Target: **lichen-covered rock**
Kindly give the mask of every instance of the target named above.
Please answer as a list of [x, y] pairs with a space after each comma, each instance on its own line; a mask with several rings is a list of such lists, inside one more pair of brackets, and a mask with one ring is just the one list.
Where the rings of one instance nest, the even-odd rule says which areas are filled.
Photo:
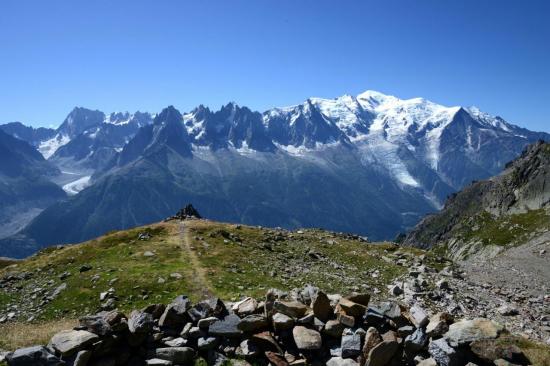
[[322, 345], [322, 341], [320, 333], [314, 330], [307, 328], [303, 326], [295, 326], [292, 333], [295, 342], [298, 349], [303, 350], [316, 350], [320, 349]]
[[451, 324], [448, 331], [444, 335], [445, 340], [452, 346], [455, 347], [470, 343], [476, 341], [487, 339], [494, 339], [501, 333], [504, 328], [503, 326], [491, 320], [483, 318], [476, 318], [471, 320], [464, 320]]
[[98, 335], [84, 330], [70, 330], [66, 331], [62, 331], [54, 335], [50, 341], [50, 346], [63, 356], [69, 356], [83, 349], [97, 341], [99, 339]]

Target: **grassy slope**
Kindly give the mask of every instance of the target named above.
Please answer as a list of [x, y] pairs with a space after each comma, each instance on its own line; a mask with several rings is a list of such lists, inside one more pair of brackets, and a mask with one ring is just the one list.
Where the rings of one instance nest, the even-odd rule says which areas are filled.
[[[48, 249], [23, 261], [0, 269], [0, 279], [8, 274], [32, 273], [29, 278], [20, 280], [0, 289], [0, 314], [7, 314], [8, 304], [17, 304], [20, 308], [36, 315], [36, 323], [65, 319], [74, 319], [81, 315], [98, 311], [100, 305], [99, 294], [113, 287], [118, 298], [117, 307], [125, 312], [153, 303], [170, 301], [179, 294], [186, 294], [195, 300], [207, 293], [216, 295], [226, 300], [236, 300], [245, 295], [263, 297], [268, 288], [274, 287], [286, 290], [312, 283], [328, 291], [346, 293], [353, 289], [378, 288], [385, 292], [384, 286], [407, 270], [388, 258], [398, 248], [390, 243], [368, 244], [350, 237], [320, 230], [305, 230], [301, 233], [282, 231], [199, 220], [191, 220], [184, 223], [188, 241], [186, 246], [181, 223], [173, 221], [112, 233], [82, 244]], [[43, 306], [40, 313], [34, 312], [41, 300], [64, 282], [68, 286], [57, 298]], [[413, 256], [425, 253], [417, 249], [405, 248], [398, 251]], [[148, 240], [137, 240], [138, 234], [147, 231], [153, 236]], [[80, 273], [80, 268], [89, 264], [93, 269]], [[143, 256], [147, 250], [156, 254], [152, 257]], [[67, 271], [70, 277], [61, 280], [60, 276]], [[182, 278], [170, 277], [171, 273], [180, 273]], [[198, 280], [200, 271], [203, 275], [203, 284]], [[0, 332], [6, 331], [5, 325], [0, 325]], [[378, 276], [371, 275], [378, 269]], [[0, 342], [0, 348], [8, 346]], [[46, 290], [36, 293], [37, 288]], [[18, 319], [21, 323], [27, 319]]]
[[480, 241], [486, 245], [494, 245], [505, 246], [512, 245], [524, 242], [530, 234], [546, 230], [550, 230], [550, 215], [543, 209], [529, 211], [525, 213], [508, 215], [499, 217], [495, 217], [484, 211], [473, 220], [473, 225], [470, 223], [464, 223], [461, 230], [457, 233], [458, 237], [466, 241]]
[[[395, 259], [400, 255], [413, 256], [425, 254], [430, 265], [437, 267], [443, 265], [435, 260], [435, 254], [412, 248], [399, 248], [389, 243], [367, 244], [347, 236], [320, 230], [305, 230], [301, 233], [281, 231], [198, 220], [184, 222], [185, 231], [179, 222], [161, 223], [125, 231], [115, 232], [82, 244], [48, 249], [37, 255], [0, 270], [0, 278], [9, 273], [33, 272], [33, 276], [17, 283], [23, 289], [15, 291], [0, 288], [0, 312], [4, 312], [5, 304], [12, 303], [31, 307], [41, 299], [29, 295], [30, 289], [40, 286], [52, 289], [65, 281], [67, 288], [55, 300], [47, 304], [38, 319], [29, 324], [21, 320], [0, 325], [0, 349], [12, 349], [47, 342], [55, 332], [75, 325], [78, 316], [99, 310], [99, 293], [114, 287], [119, 300], [118, 307], [125, 312], [156, 302], [168, 302], [179, 294], [189, 294], [195, 301], [205, 294], [203, 284], [208, 287], [207, 292], [228, 300], [235, 300], [246, 294], [261, 298], [270, 286], [286, 290], [308, 283], [314, 284], [330, 292], [345, 293], [355, 289], [379, 287], [385, 297], [384, 286], [397, 276], [404, 274], [408, 269], [397, 265]], [[520, 339], [510, 339], [541, 365], [550, 366], [537, 358], [545, 359], [548, 352], [547, 347]], [[139, 232], [149, 232], [152, 236], [150, 240], [136, 240]], [[92, 270], [80, 273], [79, 269], [84, 264], [92, 265]], [[181, 273], [182, 279], [171, 278], [170, 273]], [[63, 280], [58, 277], [65, 272], [71, 272], [70, 276]], [[145, 250], [155, 253], [154, 257], [143, 256]], [[95, 275], [101, 276], [96, 282], [91, 282]], [[159, 277], [165, 279], [165, 283], [158, 283]], [[380, 274], [376, 278], [372, 274], [376, 271]], [[319, 258], [315, 258], [310, 253], [317, 253]]]

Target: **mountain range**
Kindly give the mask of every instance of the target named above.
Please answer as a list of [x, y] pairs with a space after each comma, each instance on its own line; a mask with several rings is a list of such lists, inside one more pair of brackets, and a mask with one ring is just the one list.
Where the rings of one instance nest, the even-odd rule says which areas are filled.
[[205, 216], [216, 220], [292, 228], [319, 226], [334, 230], [354, 232], [376, 239], [389, 239], [413, 226], [426, 214], [440, 209], [448, 196], [476, 180], [487, 178], [500, 172], [507, 162], [517, 157], [528, 144], [538, 140], [550, 140], [550, 134], [526, 130], [474, 108], [446, 107], [421, 98], [405, 100], [371, 91], [355, 96], [346, 95], [335, 99], [310, 98], [300, 105], [271, 109], [261, 114], [231, 102], [215, 112], [202, 105], [183, 115], [173, 107], [168, 107], [155, 116], [144, 112], [107, 114], [76, 107], [56, 130], [34, 129], [15, 123], [0, 126], [6, 132], [37, 148], [60, 173], [51, 178], [69, 194], [69, 198], [61, 198], [41, 212], [19, 232], [0, 241], [0, 255], [22, 257], [51, 244], [83, 241], [111, 230], [131, 227], [157, 221], [176, 211], [187, 202], [193, 202]]

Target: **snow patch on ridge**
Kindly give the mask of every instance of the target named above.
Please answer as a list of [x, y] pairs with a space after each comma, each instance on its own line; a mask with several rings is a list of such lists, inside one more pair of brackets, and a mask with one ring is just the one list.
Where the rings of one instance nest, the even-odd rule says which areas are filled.
[[71, 195], [75, 195], [82, 190], [88, 186], [89, 186], [91, 176], [84, 176], [72, 182], [65, 184], [62, 188], [67, 194]]
[[41, 142], [38, 147], [38, 151], [43, 155], [46, 160], [53, 155], [60, 147], [65, 145], [70, 142], [70, 137], [66, 135], [58, 134], [51, 139]]

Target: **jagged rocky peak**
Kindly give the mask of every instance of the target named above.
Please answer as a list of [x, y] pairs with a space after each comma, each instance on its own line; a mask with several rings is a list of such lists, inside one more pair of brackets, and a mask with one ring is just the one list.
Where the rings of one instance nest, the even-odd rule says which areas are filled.
[[105, 114], [98, 110], [91, 110], [86, 108], [80, 107], [75, 107], [69, 114], [64, 121], [57, 130], [58, 133], [69, 136], [71, 138], [75, 137], [89, 128], [100, 124], [104, 122], [105, 118]]
[[179, 122], [183, 121], [183, 117], [181, 114], [174, 106], [170, 105], [162, 110], [155, 118], [154, 121], [155, 124], [160, 124], [170, 122]]

